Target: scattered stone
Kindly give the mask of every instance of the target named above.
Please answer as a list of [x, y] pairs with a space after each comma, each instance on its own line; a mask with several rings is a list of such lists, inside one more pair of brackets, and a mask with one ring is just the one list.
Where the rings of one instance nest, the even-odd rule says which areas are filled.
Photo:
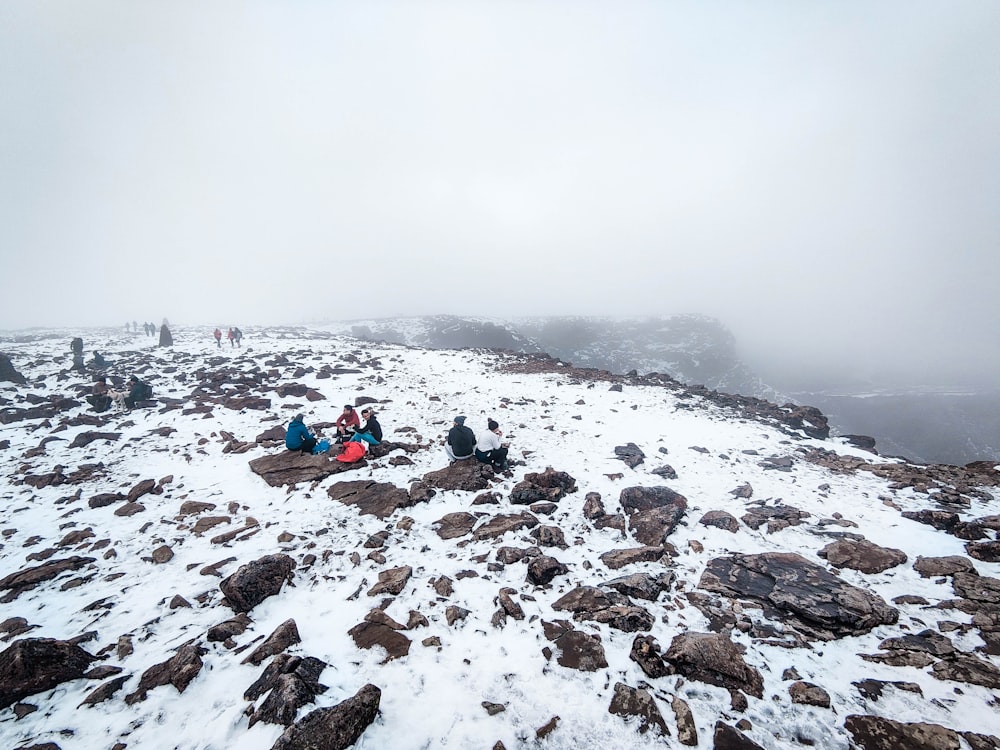
[[227, 604], [237, 612], [248, 612], [269, 597], [278, 594], [283, 584], [291, 581], [295, 563], [292, 558], [284, 554], [267, 555], [243, 566], [220, 583], [220, 589], [225, 596]]
[[381, 694], [380, 689], [368, 683], [352, 697], [336, 706], [315, 710], [287, 729], [279, 738], [270, 750], [345, 750], [356, 742], [377, 716]]
[[656, 728], [661, 735], [670, 736], [669, 730], [651, 694], [646, 690], [639, 688], [633, 688], [618, 681], [614, 688], [614, 693], [608, 712], [627, 718], [632, 717], [639, 717], [638, 734], [644, 734], [651, 728]]
[[763, 679], [760, 673], [744, 661], [741, 648], [727, 637], [721, 634], [686, 632], [674, 637], [664, 657], [676, 672], [692, 679], [725, 688], [740, 690], [758, 698], [763, 697]]
[[408, 654], [411, 643], [410, 639], [398, 631], [384, 624], [368, 622], [366, 621], [354, 626], [348, 631], [358, 648], [368, 649], [378, 646], [384, 649], [386, 653], [385, 663]]
[[820, 550], [817, 554], [837, 567], [845, 567], [869, 574], [878, 573], [906, 562], [908, 556], [901, 550], [892, 548], [882, 547], [866, 540], [857, 541], [844, 538], [831, 543]]
[[28, 638], [16, 641], [0, 654], [0, 708], [6, 708], [28, 696], [49, 690], [65, 682], [81, 678], [96, 658], [73, 643], [49, 638]]
[[831, 704], [830, 695], [822, 688], [812, 683], [801, 681], [796, 681], [788, 687], [789, 694], [793, 703], [800, 704], [817, 706], [825, 708], [829, 708]]
[[125, 697], [126, 704], [131, 705], [146, 699], [149, 690], [169, 684], [173, 685], [182, 694], [192, 680], [197, 676], [203, 665], [201, 656], [207, 652], [197, 641], [190, 641], [179, 648], [173, 657], [146, 670], [141, 677], [137, 690]]
[[739, 522], [733, 515], [725, 511], [707, 511], [699, 521], [701, 525], [719, 528], [729, 532], [736, 533], [739, 529]]
[[380, 572], [378, 583], [373, 586], [367, 593], [368, 596], [375, 596], [388, 593], [394, 596], [399, 594], [407, 584], [413, 572], [411, 566], [403, 566], [386, 570]]
[[249, 655], [241, 662], [256, 665], [261, 664], [265, 659], [271, 656], [282, 653], [290, 646], [302, 642], [294, 619], [288, 619], [276, 628], [274, 632]]
[[970, 573], [975, 574], [976, 570], [973, 564], [969, 559], [962, 556], [955, 555], [942, 557], [928, 557], [918, 556], [913, 565], [914, 570], [918, 572], [924, 578], [951, 576], [958, 572]]
[[881, 717], [870, 715], [849, 715], [844, 722], [845, 729], [851, 734], [854, 744], [866, 750], [958, 750], [961, 746], [959, 735], [955, 732], [939, 725], [926, 723], [903, 723]]

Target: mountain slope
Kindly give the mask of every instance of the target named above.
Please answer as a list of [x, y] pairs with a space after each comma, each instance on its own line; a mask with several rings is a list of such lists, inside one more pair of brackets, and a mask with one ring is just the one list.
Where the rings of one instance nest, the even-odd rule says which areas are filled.
[[[713, 748], [718, 722], [764, 747], [846, 748], [870, 716], [998, 735], [996, 606], [1000, 565], [993, 561], [999, 509], [994, 468], [916, 467], [882, 459], [822, 434], [815, 415], [722, 397], [663, 378], [624, 377], [572, 368], [550, 358], [477, 351], [439, 351], [370, 343], [300, 328], [247, 330], [243, 349], [217, 349], [205, 329], [179, 329], [172, 350], [117, 334], [87, 342], [112, 361], [112, 375], [138, 373], [154, 385], [155, 408], [95, 415], [80, 398], [90, 381], [70, 371], [69, 337], [6, 343], [5, 352], [29, 384], [0, 384], [0, 511], [7, 647], [34, 638], [73, 639], [105, 669], [16, 699], [0, 712], [0, 735], [11, 748], [51, 741], [61, 748], [272, 748], [285, 727], [260, 720], [248, 727], [247, 707], [260, 711], [268, 696], [245, 700], [245, 692], [279, 656], [243, 662], [290, 619], [299, 639], [277, 651], [327, 663], [317, 679], [328, 687], [294, 715], [340, 704], [370, 683], [382, 689], [379, 714], [354, 745], [360, 748], [495, 747], [660, 747], [696, 732], [696, 747]], [[297, 411], [327, 436], [342, 403], [375, 402], [388, 445], [346, 471], [328, 457], [292, 457], [274, 437]], [[470, 465], [447, 469], [441, 442], [456, 413], [478, 431], [496, 417], [518, 463], [507, 477]], [[238, 616], [220, 582], [266, 556], [287, 556], [295, 567], [274, 593]], [[805, 575], [811, 585], [779, 588], [767, 601], [726, 590], [726, 579], [763, 581], [782, 564], [783, 576]], [[188, 682], [139, 690], [144, 673], [176, 655], [189, 657]], [[71, 557], [64, 571], [30, 585], [23, 574]], [[608, 710], [651, 710], [658, 714], [627, 719]], [[102, 684], [109, 698], [77, 708]], [[866, 603], [867, 614], [837, 609], [846, 601]], [[689, 637], [714, 647], [711, 665]], [[917, 560], [947, 556], [965, 561], [931, 565]], [[506, 518], [513, 529], [493, 537], [489, 531]], [[771, 573], [737, 573], [743, 563]], [[0, 668], [0, 691], [14, 679]], [[821, 598], [839, 591], [841, 604]]]

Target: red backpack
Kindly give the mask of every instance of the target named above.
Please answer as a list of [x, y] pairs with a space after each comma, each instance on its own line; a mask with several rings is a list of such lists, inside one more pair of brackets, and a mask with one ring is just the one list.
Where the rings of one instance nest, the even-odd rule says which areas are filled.
[[341, 453], [336, 456], [336, 460], [347, 463], [357, 462], [363, 458], [366, 452], [366, 447], [365, 443], [357, 441], [349, 441], [343, 445], [343, 449]]

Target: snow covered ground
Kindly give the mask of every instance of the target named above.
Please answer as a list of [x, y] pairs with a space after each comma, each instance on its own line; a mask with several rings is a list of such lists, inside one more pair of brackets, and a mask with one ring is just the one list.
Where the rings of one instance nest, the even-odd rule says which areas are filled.
[[[252, 610], [250, 627], [235, 639], [238, 648], [263, 639], [291, 617], [302, 639], [290, 651], [329, 663], [319, 680], [330, 688], [298, 715], [345, 700], [369, 682], [382, 689], [380, 715], [355, 745], [359, 748], [531, 748], [644, 748], [679, 746], [671, 700], [676, 695], [692, 707], [700, 748], [711, 748], [714, 723], [747, 720], [746, 735], [765, 748], [848, 748], [844, 716], [864, 713], [1000, 736], [1000, 713], [994, 689], [934, 678], [928, 669], [889, 666], [860, 659], [887, 637], [916, 633], [941, 621], [971, 622], [971, 614], [916, 604], [899, 604], [899, 624], [797, 650], [770, 645], [737, 630], [731, 634], [764, 679], [763, 698], [750, 697], [746, 712], [730, 708], [730, 691], [678, 675], [649, 679], [629, 656], [635, 635], [589, 621], [575, 626], [600, 636], [609, 666], [583, 673], [546, 658], [542, 621], [570, 618], [550, 605], [576, 585], [597, 585], [631, 572], [670, 569], [677, 580], [656, 602], [640, 602], [656, 619], [651, 633], [665, 650], [676, 634], [710, 631], [706, 617], [687, 600], [711, 559], [734, 552], [792, 551], [832, 569], [816, 552], [832, 540], [817, 522], [838, 513], [858, 526], [846, 529], [882, 546], [902, 549], [910, 561], [874, 575], [840, 568], [840, 577], [885, 599], [918, 595], [932, 604], [955, 597], [948, 579], [921, 577], [911, 566], [918, 556], [966, 555], [964, 541], [908, 519], [883, 499], [912, 510], [932, 507], [926, 496], [863, 471], [840, 474], [801, 459], [800, 448], [817, 446], [873, 463], [883, 460], [836, 440], [812, 440], [732, 413], [673, 389], [582, 381], [571, 374], [507, 372], [502, 355], [478, 351], [434, 351], [365, 343], [304, 329], [245, 329], [242, 348], [216, 347], [209, 327], [174, 329], [174, 348], [160, 349], [152, 338], [112, 331], [51, 331], [52, 337], [0, 343], [30, 385], [0, 384], [3, 406], [28, 408], [27, 394], [75, 396], [92, 381], [70, 370], [69, 339], [78, 335], [112, 362], [108, 372], [126, 377], [134, 371], [154, 385], [156, 397], [196, 403], [211, 381], [217, 397], [257, 391], [211, 374], [235, 368], [269, 387], [298, 382], [324, 395], [325, 401], [266, 393], [272, 404], [264, 410], [152, 408], [100, 415], [101, 425], [64, 422], [92, 412], [85, 403], [49, 419], [31, 419], [0, 425], [0, 551], [0, 577], [39, 564], [26, 556], [47, 549], [95, 558], [87, 567], [43, 583], [0, 606], [0, 620], [22, 616], [34, 629], [16, 637], [68, 639], [93, 632], [80, 646], [129, 677], [121, 691], [97, 705], [78, 707], [101, 680], [75, 680], [22, 701], [38, 708], [18, 719], [13, 708], [0, 710], [0, 745], [14, 748], [50, 741], [64, 750], [120, 747], [264, 750], [272, 746], [285, 727], [260, 722], [248, 729], [244, 693], [264, 668], [241, 663], [246, 653], [203, 638], [208, 628], [232, 617], [219, 589], [220, 577], [202, 572], [215, 562], [222, 577], [265, 554], [286, 553], [298, 563], [293, 582]], [[224, 452], [231, 439], [247, 441], [303, 411], [307, 425], [331, 421], [358, 396], [375, 398], [386, 439], [430, 446], [408, 454], [411, 466], [373, 458], [364, 469], [291, 488], [271, 487], [249, 469], [248, 461], [284, 448], [256, 445], [244, 453]], [[520, 464], [494, 485], [500, 505], [470, 505], [478, 493], [451, 490], [381, 520], [328, 498], [326, 488], [340, 481], [369, 479], [402, 487], [447, 464], [441, 445], [454, 416], [460, 413], [477, 432], [495, 417]], [[570, 473], [580, 487], [541, 522], [562, 528], [569, 548], [546, 550], [570, 569], [546, 587], [526, 583], [524, 564], [490, 565], [500, 545], [527, 547], [537, 544], [526, 531], [495, 541], [439, 538], [433, 523], [449, 512], [511, 513], [526, 509], [505, 499], [524, 474], [549, 468]], [[613, 528], [597, 529], [581, 512], [586, 493], [597, 492], [614, 514], [623, 487], [669, 486], [689, 501], [684, 522], [668, 537], [678, 553], [671, 566], [648, 562], [610, 571], [598, 556], [637, 544]], [[384, 569], [412, 565], [413, 577], [384, 611], [402, 624], [415, 609], [430, 625], [404, 632], [413, 642], [408, 655], [384, 663], [381, 649], [360, 650], [347, 632], [383, 601], [366, 593]], [[810, 514], [807, 522], [772, 533], [742, 524], [736, 534], [697, 522], [713, 509], [742, 517], [749, 501], [730, 492], [749, 482], [755, 501], [784, 502]], [[202, 639], [204, 667], [182, 694], [171, 685], [155, 688], [143, 702], [125, 704], [143, 672], [192, 639]], [[672, 732], [669, 740], [607, 710], [617, 682], [649, 689]], [[142, 496], [143, 511], [127, 517], [87, 503], [97, 493], [127, 492], [141, 480], [167, 478], [162, 494]], [[794, 704], [782, 673], [788, 668], [830, 693], [831, 708]], [[197, 518], [178, 516], [184, 501], [211, 502], [229, 520], [200, 535], [192, 530]], [[35, 489], [23, 478], [102, 463], [92, 480]], [[865, 678], [917, 683], [923, 695], [889, 688], [877, 702], [864, 698], [852, 683]], [[492, 626], [498, 591], [515, 588], [526, 618]], [[616, 457], [613, 449], [630, 441], [642, 449], [647, 460], [632, 470]], [[974, 628], [948, 632], [956, 648], [970, 652], [983, 644]], [[379, 562], [363, 544], [379, 531], [390, 532]], [[70, 448], [75, 435], [96, 430], [121, 435]], [[258, 531], [221, 543], [212, 541], [219, 533], [257, 524]], [[970, 511], [971, 517], [1000, 514], [996, 495]], [[791, 457], [789, 472], [761, 466], [767, 457]], [[430, 584], [445, 575], [455, 583], [446, 600]], [[448, 626], [444, 609], [453, 604], [471, 613]], [[981, 576], [1000, 576], [1000, 564], [974, 561]], [[174, 554], [167, 563], [152, 562], [152, 551], [166, 544]], [[666, 481], [651, 470], [670, 464], [679, 478]], [[59, 548], [68, 534], [89, 529], [93, 535]], [[557, 715], [557, 729], [540, 739], [535, 732]], [[134, 650], [120, 657], [114, 647], [127, 636]], [[503, 704], [505, 710], [490, 716], [482, 702]], [[322, 366], [355, 371], [322, 377]], [[177, 594], [193, 606], [169, 608]], [[421, 644], [436, 635], [441, 646]]]

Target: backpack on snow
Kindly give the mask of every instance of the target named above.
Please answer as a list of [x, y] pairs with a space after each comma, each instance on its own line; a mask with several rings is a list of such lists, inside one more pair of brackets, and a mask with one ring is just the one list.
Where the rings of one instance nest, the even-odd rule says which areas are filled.
[[342, 452], [336, 456], [336, 460], [346, 463], [353, 463], [362, 459], [366, 452], [366, 443], [357, 441], [349, 441], [343, 444]]

